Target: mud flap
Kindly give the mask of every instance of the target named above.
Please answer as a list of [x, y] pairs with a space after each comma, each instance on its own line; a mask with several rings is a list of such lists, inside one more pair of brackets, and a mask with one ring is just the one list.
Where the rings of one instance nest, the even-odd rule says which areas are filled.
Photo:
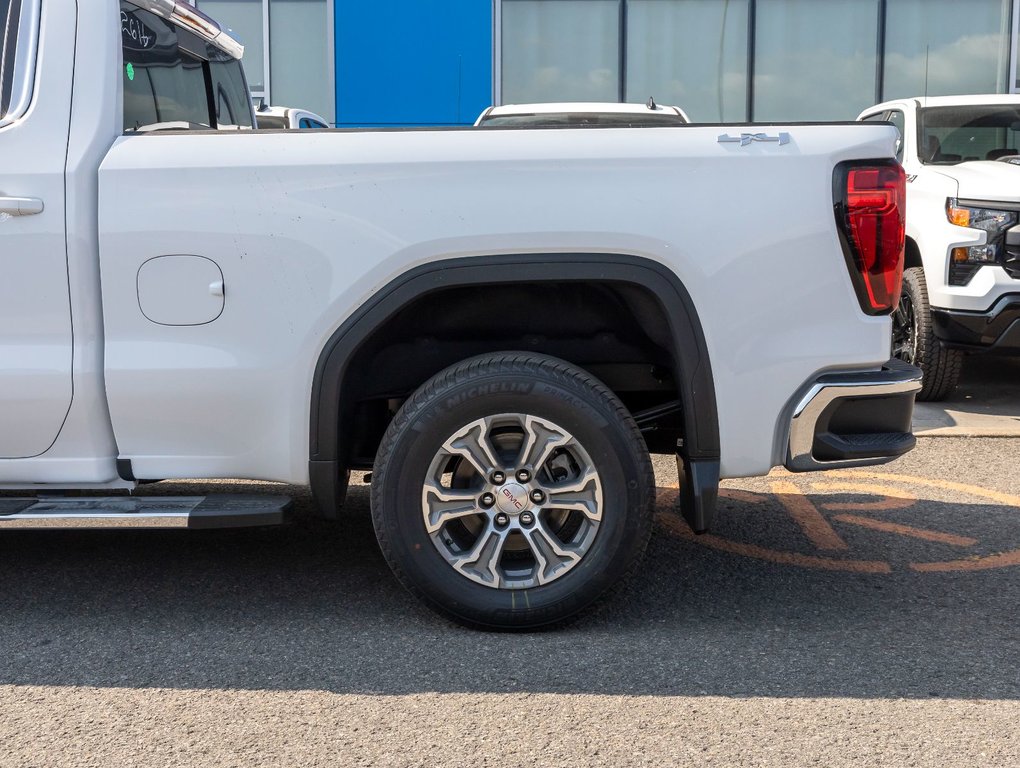
[[720, 460], [686, 460], [678, 454], [677, 459], [678, 473], [680, 480], [680, 506], [682, 515], [687, 523], [696, 534], [708, 533], [712, 525], [718, 496], [720, 479]]

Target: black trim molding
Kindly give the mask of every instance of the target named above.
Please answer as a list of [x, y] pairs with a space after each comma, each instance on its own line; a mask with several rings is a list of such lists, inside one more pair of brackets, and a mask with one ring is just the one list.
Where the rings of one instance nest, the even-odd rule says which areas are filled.
[[690, 294], [672, 271], [657, 262], [628, 255], [602, 254], [529, 254], [457, 258], [434, 262], [408, 271], [379, 291], [334, 332], [322, 349], [315, 373], [311, 395], [310, 470], [312, 490], [325, 514], [332, 515], [342, 501], [348, 472], [344, 464], [343, 436], [351, 430], [345, 422], [341, 388], [352, 359], [364, 343], [403, 307], [431, 292], [455, 287], [544, 282], [590, 282], [615, 283], [640, 287], [657, 299], [669, 324], [677, 369], [674, 373], [683, 406], [685, 436], [678, 452], [687, 462], [719, 461], [720, 445], [715, 388], [703, 329]]
[[116, 466], [119, 477], [123, 480], [133, 482], [137, 480], [133, 472], [132, 464], [130, 459], [117, 458], [116, 461]]
[[932, 308], [933, 333], [947, 346], [973, 351], [991, 351], [1015, 354], [1020, 351], [1020, 294], [1007, 294], [1002, 297], [986, 312], [978, 312]]

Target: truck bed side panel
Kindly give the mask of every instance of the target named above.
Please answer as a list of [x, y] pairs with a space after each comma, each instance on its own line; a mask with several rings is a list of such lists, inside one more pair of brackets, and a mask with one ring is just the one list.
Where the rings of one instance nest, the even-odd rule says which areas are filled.
[[[117, 445], [140, 477], [248, 477], [301, 482], [307, 478], [309, 402], [316, 360], [329, 335], [379, 288], [407, 270], [443, 258], [515, 253], [622, 253], [655, 260], [671, 268], [690, 291], [705, 330], [718, 399], [723, 475], [761, 474], [780, 461], [784, 408], [809, 378], [830, 367], [875, 368], [889, 358], [889, 320], [861, 313], [837, 240], [832, 205], [832, 171], [837, 161], [891, 156], [895, 131], [886, 125], [768, 127], [767, 133], [790, 132], [791, 143], [718, 143], [725, 127], [560, 131], [396, 131], [125, 136], [116, 142], [100, 170], [100, 242], [106, 334], [106, 380]], [[202, 325], [160, 325], [147, 318], [138, 304], [138, 273], [145, 261], [169, 254], [210, 258], [222, 272], [225, 290], [223, 313]], [[208, 300], [208, 288], [166, 287], [183, 308]]]

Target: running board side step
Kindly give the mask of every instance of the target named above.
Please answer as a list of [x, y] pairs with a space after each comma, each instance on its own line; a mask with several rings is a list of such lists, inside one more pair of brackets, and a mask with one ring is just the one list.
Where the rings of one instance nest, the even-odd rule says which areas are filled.
[[0, 498], [0, 529], [99, 529], [122, 528], [168, 529], [217, 529], [282, 525], [292, 502], [288, 496], [225, 494], [219, 495], [184, 497], [159, 496]]

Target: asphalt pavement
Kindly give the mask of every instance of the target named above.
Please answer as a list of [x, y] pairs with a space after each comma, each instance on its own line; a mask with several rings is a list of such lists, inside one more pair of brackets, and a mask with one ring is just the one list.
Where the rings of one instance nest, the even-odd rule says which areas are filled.
[[285, 528], [220, 532], [90, 531], [5, 532], [0, 539], [0, 766], [667, 766], [672, 765], [811, 766], [1008, 766], [1020, 764], [1020, 402], [1015, 390], [1020, 361], [971, 358], [958, 391], [947, 403], [921, 405], [916, 412], [917, 450], [892, 464], [864, 471], [795, 475], [779, 470], [764, 478], [726, 481], [713, 533], [695, 537], [676, 513], [676, 464], [657, 456], [658, 520], [644, 567], [621, 596], [567, 630], [520, 635], [477, 633], [446, 623], [419, 606], [392, 578], [376, 547], [369, 516], [369, 488], [357, 477], [340, 524], [316, 520], [306, 490], [273, 484], [189, 482], [146, 485], [139, 494], [288, 493], [296, 498], [293, 523]]
[[[286, 528], [219, 532], [84, 531], [8, 532], [0, 540], [0, 765], [472, 766], [535, 765], [1003, 766], [1020, 764], [1020, 477], [1017, 439], [925, 438], [908, 457], [869, 472], [793, 475], [779, 470], [767, 478], [727, 481], [714, 534], [695, 538], [675, 513], [675, 466], [658, 456], [659, 519], [641, 574], [619, 598], [567, 630], [521, 635], [485, 634], [450, 625], [419, 606], [392, 578], [374, 543], [365, 484], [353, 486], [342, 525], [314, 520], [304, 491], [270, 484], [244, 484], [243, 491], [297, 495], [296, 521]], [[141, 490], [153, 494], [239, 489], [191, 483], [160, 483]]]
[[914, 433], [923, 436], [965, 436], [1020, 437], [1020, 357], [1013, 357], [973, 355], [966, 357], [959, 387], [942, 403], [918, 403], [914, 415]]

